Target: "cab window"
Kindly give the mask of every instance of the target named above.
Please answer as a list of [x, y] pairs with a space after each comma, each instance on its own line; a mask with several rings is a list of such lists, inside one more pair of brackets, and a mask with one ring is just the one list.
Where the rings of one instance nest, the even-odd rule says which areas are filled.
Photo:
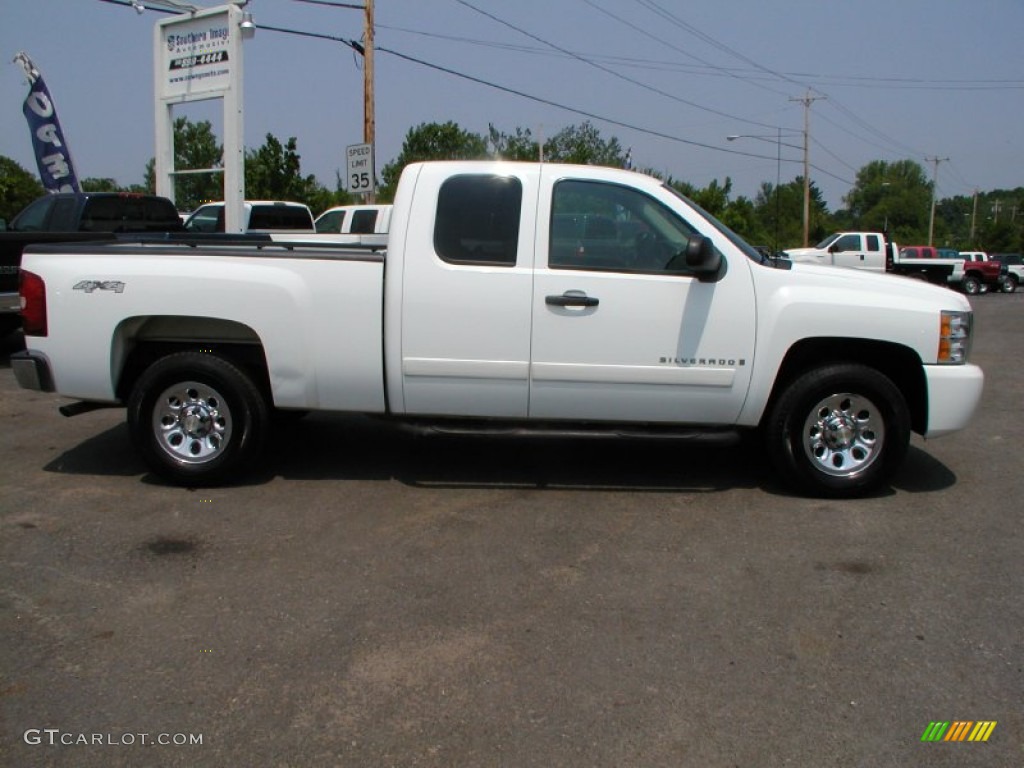
[[344, 218], [344, 211], [331, 211], [324, 214], [316, 220], [315, 227], [316, 231], [322, 233], [336, 233], [340, 232], [342, 219]]
[[195, 211], [186, 224], [186, 229], [191, 232], [210, 233], [219, 231], [223, 232], [224, 228], [222, 210], [222, 206], [216, 205], [207, 205], [201, 207]]
[[605, 182], [566, 180], [557, 183], [553, 191], [549, 247], [549, 266], [553, 269], [641, 272], [678, 274], [687, 272], [680, 263], [690, 237], [697, 231], [665, 205], [638, 190]]
[[51, 206], [55, 199], [51, 197], [42, 197], [33, 202], [20, 213], [12, 223], [12, 229], [25, 232], [32, 231], [39, 231], [44, 229], [46, 218]]
[[861, 239], [860, 235], [852, 234], [847, 234], [838, 239], [830, 250], [837, 252], [857, 251], [861, 249]]
[[459, 175], [446, 179], [439, 190], [433, 240], [435, 251], [442, 260], [455, 264], [482, 265], [512, 267], [516, 262], [522, 198], [522, 184], [517, 178], [493, 175]]

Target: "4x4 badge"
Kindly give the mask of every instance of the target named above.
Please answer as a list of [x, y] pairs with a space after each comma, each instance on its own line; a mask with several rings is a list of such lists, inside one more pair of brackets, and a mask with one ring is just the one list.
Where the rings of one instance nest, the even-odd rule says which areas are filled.
[[125, 287], [125, 283], [121, 281], [108, 281], [82, 280], [73, 286], [73, 290], [81, 290], [87, 293], [91, 293], [96, 290], [107, 291], [112, 291], [119, 294], [124, 292]]

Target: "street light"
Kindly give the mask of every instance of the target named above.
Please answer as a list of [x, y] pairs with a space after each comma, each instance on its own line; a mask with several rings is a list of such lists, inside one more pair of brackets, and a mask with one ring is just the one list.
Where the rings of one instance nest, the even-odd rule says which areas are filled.
[[[779, 189], [781, 182], [781, 164], [782, 130], [779, 126], [776, 136], [736, 134], [726, 136], [727, 141], [734, 141], [738, 139], [754, 139], [766, 141], [774, 140], [777, 145], [777, 176], [775, 188], [775, 235], [773, 247], [773, 253], [779, 253], [780, 208], [780, 200]], [[800, 147], [786, 143], [786, 146], [799, 149]]]

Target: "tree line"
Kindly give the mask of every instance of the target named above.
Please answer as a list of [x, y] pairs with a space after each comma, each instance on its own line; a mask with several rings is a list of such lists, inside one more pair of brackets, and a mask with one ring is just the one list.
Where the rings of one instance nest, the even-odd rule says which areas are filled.
[[[590, 121], [567, 127], [540, 142], [529, 129], [518, 127], [507, 133], [489, 124], [487, 133], [477, 134], [451, 122], [423, 123], [408, 130], [399, 154], [380, 171], [378, 201], [391, 201], [402, 169], [411, 162], [446, 159], [500, 159], [585, 164], [621, 167], [627, 164], [627, 152], [616, 137], [605, 138]], [[810, 231], [812, 243], [838, 230], [887, 230], [900, 244], [927, 243], [933, 189], [924, 168], [912, 159], [893, 162], [875, 160], [861, 168], [840, 209], [830, 212], [817, 185], [810, 183]], [[644, 170], [682, 192], [753, 244], [782, 249], [799, 245], [802, 239], [803, 177], [777, 185], [764, 181], [753, 198], [732, 195], [732, 179], [714, 180], [702, 188], [650, 167]], [[941, 246], [999, 252], [1024, 251], [1024, 186], [1011, 190], [993, 190], [938, 200], [934, 223], [934, 242]], [[290, 200], [306, 203], [317, 214], [332, 206], [354, 202], [337, 171], [333, 190], [324, 186], [312, 175], [303, 175], [296, 137], [282, 141], [268, 133], [262, 146], [245, 150], [245, 182], [247, 198]], [[175, 168], [222, 168], [223, 152], [209, 121], [192, 122], [181, 116], [174, 123]], [[44, 190], [34, 176], [7, 158], [0, 156], [0, 217], [9, 219]], [[223, 198], [222, 174], [192, 174], [177, 177], [175, 195], [180, 210], [192, 210], [202, 203]], [[151, 192], [155, 191], [154, 160], [146, 165], [143, 184], [121, 187], [111, 178], [88, 178], [81, 181], [84, 190]]]

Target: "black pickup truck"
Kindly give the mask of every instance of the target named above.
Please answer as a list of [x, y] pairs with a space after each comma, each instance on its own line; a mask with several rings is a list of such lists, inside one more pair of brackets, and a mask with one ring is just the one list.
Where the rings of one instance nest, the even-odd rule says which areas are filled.
[[0, 219], [0, 337], [20, 326], [19, 309], [18, 278], [22, 252], [26, 246], [34, 244], [95, 240], [114, 240], [117, 233], [155, 233], [184, 231], [182, 221], [172, 201], [166, 198], [150, 195], [126, 193], [58, 193], [44, 196], [32, 202], [8, 224]]

